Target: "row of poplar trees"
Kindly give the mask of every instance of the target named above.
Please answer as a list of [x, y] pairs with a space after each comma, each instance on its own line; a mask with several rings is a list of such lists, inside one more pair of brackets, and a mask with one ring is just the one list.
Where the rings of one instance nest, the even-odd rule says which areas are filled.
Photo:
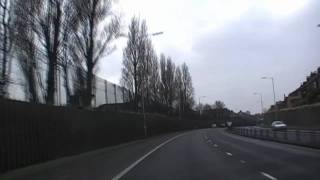
[[151, 41], [152, 35], [148, 33], [146, 22], [141, 20], [137, 17], [133, 17], [129, 26], [127, 46], [123, 49], [123, 64], [121, 81], [122, 85], [128, 89], [130, 93], [130, 98], [133, 103], [136, 110], [140, 110], [143, 105], [148, 109], [152, 108], [165, 107], [166, 112], [170, 113], [179, 112], [180, 114], [185, 112], [191, 110], [194, 104], [194, 90], [191, 77], [188, 66], [184, 63], [181, 65], [176, 65], [170, 57], [166, 57], [163, 53], [158, 57]]

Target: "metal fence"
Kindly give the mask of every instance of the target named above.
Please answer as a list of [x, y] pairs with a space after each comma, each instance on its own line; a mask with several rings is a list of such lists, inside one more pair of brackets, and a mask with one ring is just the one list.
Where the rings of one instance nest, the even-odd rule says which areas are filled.
[[243, 136], [251, 137], [261, 139], [276, 141], [286, 143], [300, 145], [304, 145], [304, 146], [320, 148], [320, 131], [300, 130], [294, 130], [276, 131], [269, 128], [247, 127], [236, 127], [232, 129], [232, 133], [237, 134]]
[[[119, 112], [117, 113], [105, 111], [91, 111], [83, 109], [68, 107], [49, 106], [40, 104], [33, 104], [5, 99], [0, 99], [0, 174], [6, 171], [66, 156], [73, 155], [121, 143], [138, 139], [144, 137], [144, 122], [141, 114]], [[152, 136], [173, 131], [189, 129], [194, 126], [191, 121], [182, 121], [176, 118], [170, 118], [166, 116], [154, 114], [146, 114], [148, 130], [148, 136]]]

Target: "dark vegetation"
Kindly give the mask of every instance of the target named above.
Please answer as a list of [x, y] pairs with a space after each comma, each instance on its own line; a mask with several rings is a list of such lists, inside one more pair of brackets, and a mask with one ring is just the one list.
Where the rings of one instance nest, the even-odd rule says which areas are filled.
[[213, 105], [207, 104], [204, 105], [200, 104], [195, 108], [198, 110], [196, 115], [198, 120], [200, 121], [208, 126], [212, 126], [214, 124], [218, 127], [225, 127], [227, 126], [227, 122], [232, 122], [232, 126], [251, 126], [256, 125], [258, 118], [254, 115], [249, 114], [251, 113], [239, 111], [241, 112], [235, 112], [227, 108], [225, 104], [221, 101], [216, 101]]

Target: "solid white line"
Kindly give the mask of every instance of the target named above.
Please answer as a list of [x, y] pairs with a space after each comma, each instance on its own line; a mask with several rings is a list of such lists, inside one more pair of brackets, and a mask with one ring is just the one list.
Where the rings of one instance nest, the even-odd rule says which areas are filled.
[[272, 180], [276, 180], [278, 179], [274, 177], [269, 174], [264, 172], [260, 172], [262, 175]]
[[232, 156], [232, 153], [226, 152], [227, 155]]
[[143, 156], [129, 166], [118, 174], [111, 179], [113, 180], [117, 180], [124, 176], [127, 173], [142, 161], [154, 152], [163, 146], [172, 141], [183, 135], [184, 135], [186, 134], [181, 134], [179, 135], [178, 135], [164, 142], [159, 145]]

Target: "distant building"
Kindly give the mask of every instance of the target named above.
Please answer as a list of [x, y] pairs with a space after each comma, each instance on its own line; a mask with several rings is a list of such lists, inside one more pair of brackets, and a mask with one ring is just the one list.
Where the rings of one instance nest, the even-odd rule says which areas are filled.
[[320, 66], [316, 71], [311, 73], [301, 85], [301, 86], [287, 96], [284, 97], [284, 101], [277, 102], [277, 105], [279, 109], [294, 107], [320, 102]]

